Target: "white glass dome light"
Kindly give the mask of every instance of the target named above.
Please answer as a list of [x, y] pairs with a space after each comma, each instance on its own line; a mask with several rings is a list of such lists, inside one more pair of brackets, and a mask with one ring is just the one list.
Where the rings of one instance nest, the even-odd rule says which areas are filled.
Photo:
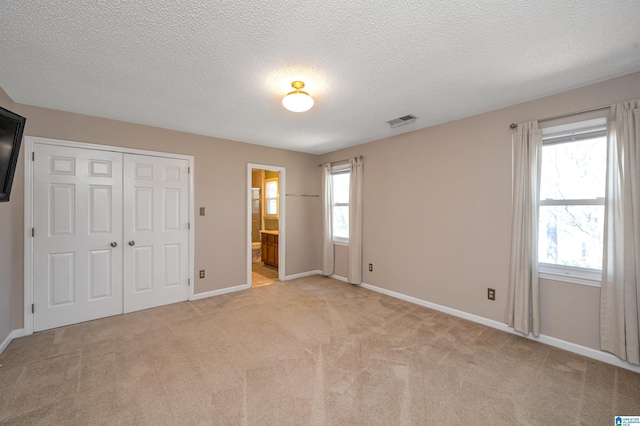
[[295, 90], [289, 93], [282, 99], [282, 103], [285, 108], [290, 111], [295, 112], [303, 112], [307, 111], [313, 107], [314, 101], [312, 97], [306, 92], [301, 90], [305, 86], [304, 82], [300, 81], [295, 81], [290, 84]]

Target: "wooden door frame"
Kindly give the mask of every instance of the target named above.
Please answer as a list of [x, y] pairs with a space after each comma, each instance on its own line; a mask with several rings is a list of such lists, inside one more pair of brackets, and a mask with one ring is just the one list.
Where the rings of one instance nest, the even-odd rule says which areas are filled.
[[33, 335], [34, 321], [34, 315], [31, 310], [34, 298], [33, 266], [33, 245], [32, 230], [34, 226], [33, 217], [33, 187], [34, 183], [33, 172], [33, 156], [35, 144], [41, 144], [115, 152], [123, 154], [138, 154], [159, 157], [189, 160], [189, 208], [188, 219], [190, 224], [188, 252], [189, 258], [189, 300], [194, 299], [194, 237], [195, 233], [194, 218], [194, 157], [188, 155], [160, 152], [113, 146], [29, 136], [24, 136], [24, 143], [24, 246], [24, 335]]
[[252, 195], [251, 191], [252, 187], [252, 169], [274, 171], [279, 173], [279, 196], [278, 200], [279, 216], [278, 220], [279, 226], [278, 253], [278, 277], [279, 281], [286, 281], [285, 269], [286, 219], [286, 196], [286, 167], [251, 163], [247, 163], [247, 183], [246, 188], [247, 210], [247, 237], [246, 239], [247, 253], [246, 259], [247, 263], [247, 285], [249, 289], [252, 284], [252, 240], [251, 236], [252, 224]]

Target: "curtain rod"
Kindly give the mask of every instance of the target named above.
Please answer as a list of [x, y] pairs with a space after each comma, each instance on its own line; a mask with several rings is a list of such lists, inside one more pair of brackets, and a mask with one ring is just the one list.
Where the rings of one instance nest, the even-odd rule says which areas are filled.
[[[590, 108], [578, 111], [542, 118], [537, 120], [539, 122], [548, 121], [554, 119], [562, 118], [570, 116], [599, 110], [609, 108], [614, 104], [609, 104], [601, 106], [598, 107]], [[509, 127], [512, 129], [518, 128], [516, 123], [512, 123]]]
[[[331, 162], [330, 165], [333, 166], [338, 165], [345, 164], [350, 161], [348, 160], [350, 159], [343, 159], [345, 160], [334, 161], [336, 162]], [[361, 160], [363, 160], [363, 156], [359, 156], [360, 161]], [[318, 167], [322, 167], [324, 165], [322, 164], [318, 164]], [[353, 158], [357, 158], [359, 157], [355, 157]]]

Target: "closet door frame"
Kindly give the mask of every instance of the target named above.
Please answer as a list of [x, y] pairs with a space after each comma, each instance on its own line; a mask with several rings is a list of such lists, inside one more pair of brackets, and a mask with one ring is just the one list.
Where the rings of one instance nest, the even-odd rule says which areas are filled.
[[89, 149], [127, 154], [135, 154], [186, 160], [189, 162], [189, 192], [188, 196], [189, 239], [188, 253], [189, 257], [189, 301], [194, 299], [194, 210], [194, 157], [186, 155], [152, 151], [130, 148], [71, 141], [29, 136], [25, 136], [23, 146], [24, 166], [24, 335], [32, 335], [34, 328], [34, 315], [32, 311], [34, 300], [34, 283], [33, 278], [34, 257], [34, 242], [32, 236], [32, 230], [34, 226], [33, 206], [34, 182], [33, 156], [35, 144], [40, 144]]

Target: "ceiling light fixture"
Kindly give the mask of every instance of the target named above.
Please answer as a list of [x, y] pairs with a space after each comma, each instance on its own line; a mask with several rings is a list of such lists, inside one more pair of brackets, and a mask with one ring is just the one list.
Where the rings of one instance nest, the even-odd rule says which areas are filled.
[[308, 110], [314, 106], [314, 100], [307, 92], [300, 90], [305, 87], [304, 82], [300, 81], [293, 81], [291, 85], [295, 90], [289, 93], [282, 99], [282, 103], [285, 108], [290, 111], [295, 112], [304, 112]]

